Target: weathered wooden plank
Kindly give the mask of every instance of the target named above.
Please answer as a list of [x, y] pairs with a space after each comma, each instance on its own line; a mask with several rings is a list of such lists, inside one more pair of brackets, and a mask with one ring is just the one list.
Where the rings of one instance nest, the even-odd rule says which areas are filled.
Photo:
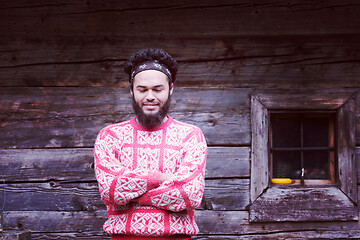
[[90, 147], [94, 145], [95, 139], [98, 132], [109, 123], [105, 123], [114, 117], [103, 116], [97, 117], [93, 116], [91, 117], [86, 117], [53, 118], [42, 119], [22, 120], [17, 120], [9, 122], [2, 122], [0, 130], [1, 140], [1, 148], [40, 148], [49, 147], [53, 148], [58, 147]]
[[[344, 1], [340, 4], [335, 0], [318, 3], [314, 2], [303, 2], [279, 3], [266, 0], [259, 1], [255, 3], [247, 1], [235, 2], [231, 0], [221, 2], [205, 1], [194, 2], [189, 0], [179, 3], [178, 1], [150, 2], [133, 4], [128, 1], [121, 2], [113, 1], [107, 1], [101, 4], [97, 3], [71, 1], [66, 3], [54, 1], [50, 4], [44, 1], [39, 0], [35, 2], [24, 1], [3, 5], [0, 9], [1, 13], [0, 26], [1, 32], [7, 32], [7, 36], [25, 37], [31, 32], [33, 36], [40, 38], [44, 36], [50, 37], [65, 36], [92, 36], [101, 34], [107, 36], [124, 36], [135, 35], [140, 38], [146, 36], [191, 36], [196, 37], [246, 35], [306, 35], [359, 33], [359, 24], [356, 20], [358, 16], [359, 6], [357, 1], [351, 0]], [[23, 24], [17, 24], [20, 18]]]
[[355, 203], [357, 203], [357, 177], [358, 175], [356, 165], [356, 133], [355, 129], [356, 123], [355, 117], [356, 113], [355, 98], [351, 96], [348, 101], [339, 108], [338, 111], [336, 120], [337, 124], [337, 145], [338, 161], [339, 175], [338, 173], [340, 189]]
[[322, 232], [331, 231], [347, 230], [351, 232], [351, 230], [358, 231], [360, 226], [359, 223], [355, 221], [351, 222], [303, 222], [300, 221], [296, 222], [268, 223], [249, 223], [248, 212], [244, 211], [238, 211], [234, 212], [230, 211], [222, 212], [224, 211], [197, 211], [196, 213], [197, 221], [200, 226], [201, 232], [205, 234], [220, 234], [224, 233], [235, 234], [252, 234], [256, 233], [261, 234], [271, 234], [281, 232], [292, 232], [290, 231], [304, 232], [317, 230]]
[[88, 211], [105, 210], [106, 208], [100, 197], [98, 187], [96, 182], [84, 183], [64, 183], [53, 181], [45, 183], [34, 183], [12, 184], [5, 184], [5, 194], [3, 191], [4, 185], [1, 185], [0, 201], [3, 202], [5, 197], [6, 206], [4, 207], [9, 211]]
[[336, 110], [340, 107], [353, 95], [359, 92], [359, 89], [351, 89], [333, 88], [323, 89], [315, 88], [313, 89], [309, 88], [303, 89], [259, 89], [255, 90], [253, 94], [257, 97], [264, 106], [269, 109], [275, 109], [316, 110]]
[[[43, 37], [39, 39], [35, 39], [30, 35], [20, 41], [16, 41], [16, 38], [10, 38], [7, 43], [2, 37], [0, 62], [2, 68], [13, 68], [24, 69], [39, 66], [49, 68], [50, 72], [56, 72], [51, 66], [56, 64], [59, 68], [63, 65], [91, 65], [95, 68], [87, 68], [93, 74], [101, 74], [107, 75], [117, 73], [112, 84], [118, 84], [128, 79], [122, 72], [124, 61], [132, 54], [142, 48], [164, 48], [175, 57], [180, 64], [180, 75], [184, 70], [185, 64], [201, 62], [241, 60], [245, 63], [241, 67], [252, 66], [281, 65], [292, 65], [303, 64], [306, 69], [306, 64], [311, 65], [321, 64], [334, 66], [338, 66], [342, 63], [347, 63], [347, 67], [359, 57], [360, 44], [359, 42], [360, 34], [351, 35], [299, 36], [242, 36], [230, 36], [226, 37], [220, 36], [198, 38], [179, 36], [162, 38], [150, 36], [142, 38], [135, 36], [108, 37], [103, 35], [87, 36], [78, 36], [77, 41], [73, 41], [73, 36], [68, 37], [58, 36], [54, 39]], [[98, 81], [81, 86], [91, 85], [100, 86], [102, 82], [106, 84], [105, 80], [98, 79]], [[29, 86], [38, 86], [39, 82], [28, 82]], [[345, 83], [350, 84], [349, 79], [342, 79]], [[102, 76], [106, 79], [110, 82], [110, 78]], [[98, 67], [99, 71], [92, 71]], [[86, 76], [86, 72], [80, 72]], [[308, 81], [304, 79], [304, 84]], [[350, 68], [351, 71], [357, 70]]]
[[[113, 123], [120, 122], [131, 118], [133, 114], [125, 113], [125, 115], [89, 116], [79, 117], [57, 118], [22, 120], [15, 120], [10, 122], [2, 123], [0, 130], [0, 134], [2, 137], [1, 148], [60, 148], [83, 147], [92, 147], [95, 142], [96, 136], [101, 129]], [[250, 138], [249, 131], [249, 115], [237, 115], [226, 113], [185, 113], [185, 114], [173, 112], [169, 114], [176, 119], [200, 127], [204, 133], [207, 142], [209, 146], [226, 146], [249, 145]]]
[[[283, 60], [290, 62], [281, 64], [262, 64], [260, 63], [267, 60], [259, 57], [257, 60], [205, 60], [204, 62], [194, 62], [180, 64], [177, 85], [187, 87], [197, 86], [204, 87], [276, 87], [281, 88], [326, 87], [330, 86], [335, 87], [347, 87], [354, 88], [360, 86], [359, 75], [359, 67], [355, 60], [349, 60], [339, 63], [330, 63], [322, 62], [303, 65], [293, 63], [289, 60]], [[31, 66], [8, 68], [0, 68], [0, 86], [36, 86], [34, 87], [43, 86], [114, 86], [123, 87], [128, 86], [127, 77], [122, 73], [122, 69], [117, 65], [105, 70], [103, 65], [113, 65], [113, 63], [70, 64], [40, 64]], [[275, 62], [276, 58], [269, 60]], [[343, 81], [339, 81], [339, 79], [347, 79]], [[269, 48], [273, 47], [269, 44]]]
[[[1, 120], [0, 134], [2, 139], [1, 148], [32, 148], [55, 147], [93, 147], [96, 136], [100, 129], [112, 123], [124, 121], [132, 117], [131, 101], [129, 90], [124, 88], [1, 88], [0, 106]], [[209, 145], [249, 145], [250, 139], [248, 97], [249, 89], [203, 89], [177, 88], [173, 96], [173, 107], [170, 115], [179, 120], [199, 126], [203, 130]]]
[[[59, 118], [88, 116], [107, 115], [124, 115], [132, 113], [131, 98], [130, 92], [128, 88], [111, 87], [93, 87], [89, 88], [65, 87], [35, 87], [31, 88], [25, 87], [8, 87], [6, 88], [0, 88], [0, 116], [3, 121], [14, 119], [26, 119]], [[175, 113], [186, 113], [207, 112], [223, 114], [227, 113], [238, 114], [243, 114], [249, 107], [249, 99], [250, 89], [223, 88], [218, 89], [210, 88], [180, 88], [176, 87], [172, 96], [172, 105], [171, 110]]]
[[[100, 197], [97, 182], [87, 182], [67, 183], [52, 181], [51, 182], [39, 183], [6, 184], [3, 191], [4, 185], [0, 185], [0, 201], [2, 204], [5, 196], [6, 208], [7, 211], [91, 211], [106, 210], [105, 206]], [[200, 209], [223, 210], [244, 210], [249, 203], [249, 179], [220, 179], [218, 180], [206, 180], [206, 186], [202, 205]]]
[[338, 231], [320, 232], [315, 230], [313, 231], [287, 232], [276, 233], [266, 234], [246, 234], [246, 233], [239, 235], [207, 235], [203, 236], [199, 235], [191, 238], [191, 239], [204, 240], [212, 239], [217, 240], [231, 240], [240, 239], [244, 240], [265, 239], [275, 239], [273, 240], [283, 239], [333, 239], [331, 240], [338, 239], [358, 239], [360, 235], [360, 231], [353, 231], [349, 232], [345, 231]]
[[[323, 232], [315, 231], [307, 230], [309, 231], [291, 232], [285, 232], [265, 234], [249, 234], [245, 233], [237, 235], [230, 234], [226, 235], [208, 235], [200, 234], [191, 238], [191, 239], [202, 240], [234, 240], [243, 239], [247, 240], [262, 239], [319, 239], [357, 239], [360, 234], [360, 231], [335, 231]], [[85, 239], [89, 240], [102, 239], [110, 239], [110, 237], [105, 235], [98, 232], [85, 232], [83, 233], [61, 233], [43, 234], [45, 233], [37, 234], [31, 234], [31, 239], [40, 239], [44, 240], [51, 239]]]
[[4, 232], [0, 232], [0, 240], [28, 240], [32, 239], [31, 237], [31, 233], [29, 232], [25, 232], [11, 231], [8, 231]]
[[88, 231], [84, 232], [79, 232], [59, 233], [32, 233], [31, 235], [31, 239], [47, 240], [54, 239], [59, 239], [68, 240], [75, 239], [96, 240], [103, 240], [108, 239], [110, 240], [111, 238], [109, 235], [102, 231]]
[[206, 178], [249, 178], [250, 174], [250, 147], [209, 147], [207, 156], [206, 165], [206, 170], [205, 174]]
[[[359, 87], [360, 83], [357, 77], [360, 74], [358, 66], [354, 63], [345, 63], [325, 64], [327, 63], [310, 64], [303, 67], [297, 64], [292, 63], [279, 65], [274, 64], [262, 65], [253, 64], [249, 61], [256, 61], [253, 59], [248, 61], [245, 60], [227, 60], [221, 61], [204, 60], [207, 62], [180, 64], [177, 85], [187, 87], [197, 86], [208, 87], [277, 87], [281, 88], [324, 87]], [[24, 67], [4, 68], [0, 68], [0, 86], [65, 86], [114, 86], [123, 87], [128, 86], [127, 77], [120, 72], [123, 71], [116, 66], [109, 70], [103, 70], [104, 63], [80, 64], [53, 64]], [[266, 61], [260, 57], [257, 62]], [[346, 81], [339, 81], [339, 79], [346, 79]]]
[[256, 87], [280, 87], [284, 88], [321, 87], [360, 87], [358, 60], [360, 56], [360, 36], [341, 37], [335, 36], [321, 38], [309, 36], [299, 38], [269, 37], [260, 38], [256, 37], [248, 38], [244, 37], [198, 38], [180, 38], [174, 37], [170, 39], [148, 38], [144, 39], [135, 37], [123, 38], [112, 38], [108, 41], [106, 37], [99, 36], [90, 38], [81, 38], [74, 43], [73, 38], [60, 40], [47, 40], [41, 39], [42, 43], [38, 45], [38, 41], [27, 38], [20, 42], [13, 39], [8, 43], [0, 45], [1, 54], [0, 58], [0, 86], [116, 86], [121, 87], [128, 86], [127, 77], [122, 71], [124, 62], [132, 53], [141, 48], [152, 47], [164, 48], [175, 56], [179, 60], [178, 86]]
[[[355, 118], [356, 124], [355, 126], [356, 130], [356, 135], [355, 133], [357, 147], [356, 152], [357, 174], [358, 173], [357, 177], [358, 181], [358, 184], [360, 184], [360, 149], [358, 148], [360, 140], [360, 112], [358, 109], [360, 105], [360, 96], [359, 92], [356, 96], [355, 101], [356, 99], [356, 114]], [[360, 199], [360, 192], [358, 191], [359, 196], [358, 199]]]
[[4, 231], [9, 230], [25, 231], [34, 232], [67, 232], [71, 231], [75, 232], [94, 231], [94, 230], [99, 232], [102, 231], [102, 226], [107, 218], [106, 210], [101, 211], [93, 212], [88, 211], [74, 212], [46, 211], [26, 211], [8, 212], [4, 212], [4, 216], [6, 221], [4, 223]]
[[255, 201], [269, 185], [269, 167], [268, 154], [269, 114], [267, 109], [255, 96], [251, 96], [251, 131], [252, 135], [251, 150], [251, 185], [250, 194], [251, 202]]
[[4, 149], [0, 150], [0, 169], [1, 177], [5, 179], [8, 182], [46, 181], [52, 180], [57, 181], [95, 181], [95, 176], [92, 163], [93, 163], [93, 149], [73, 148], [75, 149], [21, 149], [17, 150], [13, 149]]
[[[357, 173], [358, 173], [357, 176], [357, 182], [359, 187], [360, 183], [360, 148], [358, 148], [360, 147], [356, 148], [356, 157]], [[360, 190], [358, 190], [358, 199], [360, 199]]]
[[250, 202], [250, 195], [249, 191], [250, 185], [248, 179], [225, 179], [221, 180], [206, 180], [205, 187], [204, 195], [202, 205], [203, 205], [202, 209], [211, 210], [245, 210]]
[[[61, 181], [66, 182], [89, 181], [95, 181], [95, 177], [93, 167], [93, 148], [75, 148], [73, 149], [0, 149], [0, 176], [8, 182], [48, 181]], [[206, 172], [206, 177], [211, 179], [227, 177], [228, 178], [249, 178], [249, 147], [209, 147], [208, 150]]]
[[[304, 232], [308, 236], [315, 231], [320, 235], [333, 233], [336, 238], [336, 232], [343, 234], [347, 232], [349, 237], [354, 237], [360, 230], [360, 224], [356, 222], [297, 222], [291, 223], [287, 222], [281, 223], [270, 223], [266, 224], [260, 223], [249, 223], [248, 215], [248, 211], [196, 211], [195, 217], [200, 229], [200, 234], [213, 235], [240, 235], [261, 234], [268, 236], [275, 234], [283, 233], [286, 239], [286, 233], [292, 234]], [[39, 234], [42, 233], [49, 234], [49, 229], [56, 234], [66, 233], [76, 233], [78, 234], [90, 232], [102, 233], [102, 225], [106, 219], [107, 215], [106, 211], [86, 212], [87, 211], [76, 212], [32, 211], [13, 212], [5, 212], [5, 231], [15, 230], [18, 231], [23, 231], [25, 230]]]
[[61, 239], [68, 240], [75, 239], [96, 240], [96, 239], [100, 240], [111, 239], [111, 236], [102, 231], [87, 231], [85, 232], [79, 232], [59, 233], [32, 233], [31, 235], [31, 239], [47, 240], [54, 239]]
[[125, 116], [132, 113], [131, 100], [131, 96], [128, 88], [91, 88], [51, 87], [41, 88], [35, 87], [31, 88], [25, 87], [16, 88], [11, 87], [7, 88], [0, 88], [0, 111], [2, 123], [5, 124], [5, 121], [22, 119], [26, 120], [50, 118], [59, 118], [87, 116], [110, 115], [118, 116], [120, 113]]
[[357, 208], [354, 204], [341, 190], [336, 187], [330, 187], [314, 188], [308, 187], [304, 188], [271, 187], [264, 193], [255, 202], [250, 205], [250, 222], [278, 222], [282, 221], [291, 222], [307, 221], [311, 222], [318, 221], [357, 221], [359, 218], [359, 213]]

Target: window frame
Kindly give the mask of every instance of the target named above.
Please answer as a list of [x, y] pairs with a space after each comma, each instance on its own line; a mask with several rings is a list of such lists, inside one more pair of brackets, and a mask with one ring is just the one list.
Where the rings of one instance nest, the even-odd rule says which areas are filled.
[[311, 118], [311, 119], [322, 118], [326, 118], [329, 124], [328, 127], [328, 146], [319, 147], [315, 147], [315, 150], [319, 150], [320, 149], [328, 151], [329, 157], [328, 161], [329, 167], [329, 179], [305, 179], [302, 183], [300, 178], [292, 179], [292, 185], [332, 185], [337, 183], [337, 177], [335, 173], [338, 164], [334, 164], [337, 162], [336, 156], [337, 156], [335, 145], [336, 145], [335, 112], [329, 110], [325, 111], [299, 110], [294, 111], [292, 110], [269, 110], [270, 116], [269, 138], [270, 152], [270, 180], [273, 179], [274, 163], [273, 155], [274, 151], [289, 148], [289, 151], [299, 151], [301, 156], [302, 156], [301, 152], [312, 150], [314, 147], [310, 146], [305, 146], [301, 145], [297, 147], [274, 147], [272, 143], [274, 136], [273, 128], [271, 120], [275, 119], [287, 118], [299, 120], [301, 124], [303, 124], [304, 119]]
[[[266, 90], [254, 92], [251, 96], [251, 159], [250, 190], [250, 222], [271, 222], [294, 221], [357, 221], [359, 217], [357, 206], [357, 170], [356, 166], [355, 115], [355, 93], [351, 91], [332, 89], [322, 90], [303, 89], [287, 90]], [[301, 110], [299, 109], [312, 111], [319, 110], [336, 110], [335, 124], [337, 137], [336, 149], [337, 155], [337, 170], [338, 181], [336, 186], [288, 186], [284, 185], [276, 186], [270, 184], [270, 157], [269, 142], [270, 116], [269, 111], [274, 110]]]

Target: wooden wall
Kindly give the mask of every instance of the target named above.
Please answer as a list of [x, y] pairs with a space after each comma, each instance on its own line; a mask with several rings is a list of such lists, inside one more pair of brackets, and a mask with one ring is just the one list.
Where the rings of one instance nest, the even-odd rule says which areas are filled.
[[172, 116], [179, 120], [197, 125], [204, 131], [209, 147], [205, 196], [201, 208], [195, 213], [201, 232], [195, 239], [254, 239], [355, 238], [360, 236], [360, 222], [317, 222], [249, 223], [251, 140], [250, 111], [250, 97], [252, 92], [264, 89], [271, 91], [312, 91], [324, 94], [343, 91], [355, 93], [357, 100], [357, 158], [360, 156], [360, 3], [356, 0], [344, 0], [314, 1], [310, 0], [278, 1], [261, 0], [251, 1], [239, 0], [205, 1], [157, 1], [111, 0], [101, 1], [18, 0], [0, 2], [0, 179], [0, 208], [5, 197], [4, 224], [0, 239], [16, 239], [21, 237], [35, 239], [108, 239], [101, 229], [106, 217], [105, 207], [100, 199], [93, 169], [93, 145], [98, 131], [109, 124], [129, 119], [133, 116], [126, 77], [122, 71], [125, 60], [136, 50], [149, 47], [166, 49], [179, 61], [179, 72], [173, 99]]

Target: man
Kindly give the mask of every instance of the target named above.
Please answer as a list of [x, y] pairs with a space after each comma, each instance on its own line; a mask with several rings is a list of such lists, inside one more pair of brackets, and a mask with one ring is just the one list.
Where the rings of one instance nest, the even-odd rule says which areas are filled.
[[177, 63], [169, 54], [162, 50], [156, 49], [144, 49], [133, 55], [129, 60], [124, 70], [129, 76], [131, 96], [136, 117], [124, 122], [110, 125], [99, 132], [94, 148], [95, 162], [95, 170], [102, 199], [107, 206], [108, 218], [104, 225], [104, 230], [112, 235], [112, 239], [188, 239], [199, 232], [194, 219], [194, 210], [200, 206], [204, 189], [204, 176], [207, 145], [205, 139], [200, 129], [194, 126], [177, 121], [167, 115], [174, 86], [177, 70]]

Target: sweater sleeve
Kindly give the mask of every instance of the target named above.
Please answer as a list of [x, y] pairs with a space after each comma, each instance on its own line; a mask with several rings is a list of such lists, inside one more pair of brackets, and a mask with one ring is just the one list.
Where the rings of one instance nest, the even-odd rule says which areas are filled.
[[149, 205], [168, 210], [178, 212], [187, 209], [195, 209], [200, 206], [204, 190], [204, 185], [205, 165], [207, 149], [205, 138], [200, 129], [196, 128], [187, 138], [184, 144], [183, 153], [183, 159], [178, 171], [174, 174], [174, 178], [170, 181], [166, 181], [158, 187], [151, 190], [146, 193], [139, 198], [139, 204], [144, 205]]
[[122, 163], [119, 159], [121, 139], [109, 129], [105, 128], [98, 135], [94, 147], [94, 152], [95, 172], [99, 187], [101, 197], [105, 204], [113, 206], [125, 205], [133, 199], [137, 198], [151, 189], [160, 185], [160, 172], [156, 173], [145, 170], [131, 170], [132, 163]]

